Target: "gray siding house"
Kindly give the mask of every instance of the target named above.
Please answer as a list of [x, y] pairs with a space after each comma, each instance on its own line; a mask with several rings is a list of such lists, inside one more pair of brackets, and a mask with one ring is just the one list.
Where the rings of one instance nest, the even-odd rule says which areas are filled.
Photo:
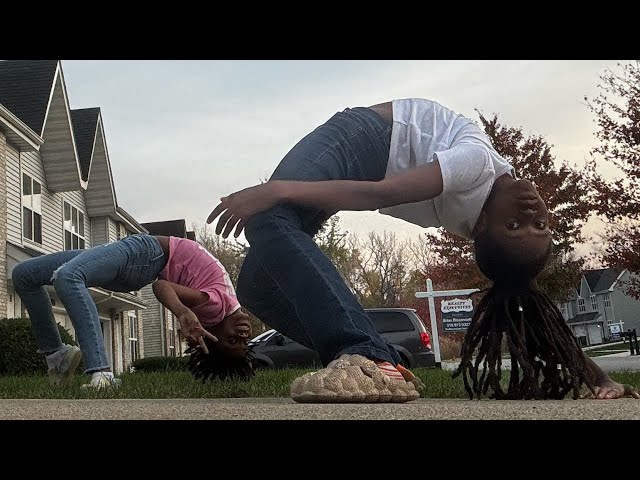
[[625, 282], [629, 280], [631, 273], [625, 269], [606, 268], [602, 269], [584, 271], [579, 286], [572, 292], [569, 301], [557, 305], [573, 332], [583, 345], [593, 345], [608, 341], [618, 332], [635, 328], [640, 334], [640, 301], [633, 298], [626, 294]]
[[[70, 109], [61, 61], [35, 61], [0, 61], [0, 186], [6, 193], [0, 196], [0, 316], [11, 318], [27, 316], [26, 310], [12, 288], [11, 273], [16, 264], [29, 258], [66, 249], [87, 248], [119, 239], [130, 234], [143, 233], [148, 231], [118, 205], [100, 108]], [[139, 292], [119, 293], [91, 287], [90, 293], [98, 308], [108, 355], [116, 372], [127, 370], [132, 361], [144, 355], [144, 341], [141, 325], [142, 313], [147, 307], [158, 308], [147, 302]], [[73, 326], [62, 304], [51, 287], [52, 304], [57, 321], [74, 334]]]

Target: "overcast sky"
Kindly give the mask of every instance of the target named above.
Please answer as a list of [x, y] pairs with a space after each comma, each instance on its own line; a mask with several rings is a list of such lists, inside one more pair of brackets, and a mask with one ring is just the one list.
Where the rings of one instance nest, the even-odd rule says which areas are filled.
[[[595, 143], [593, 117], [584, 104], [583, 97], [597, 95], [599, 75], [621, 61], [458, 61], [163, 61], [62, 61], [71, 108], [101, 107], [118, 204], [141, 222], [186, 218], [189, 228], [193, 222], [202, 224], [221, 196], [255, 184], [271, 173], [279, 161], [296, 142], [335, 113], [347, 107], [366, 106], [398, 98], [419, 97], [432, 99], [477, 121], [476, 108], [486, 115], [498, 113], [502, 124], [523, 127], [526, 134], [544, 135], [557, 159], [581, 165]], [[394, 230], [402, 237], [415, 238], [424, 229], [374, 212], [350, 212], [341, 214], [343, 228], [360, 236], [370, 231]]]

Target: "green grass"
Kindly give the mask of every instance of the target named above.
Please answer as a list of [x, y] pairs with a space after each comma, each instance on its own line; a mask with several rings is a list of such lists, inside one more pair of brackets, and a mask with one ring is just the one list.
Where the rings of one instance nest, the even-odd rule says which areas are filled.
[[604, 345], [600, 347], [593, 349], [583, 351], [590, 357], [595, 357], [612, 354], [613, 353], [621, 353], [629, 350], [628, 344], [618, 343], [620, 344], [608, 345]]
[[[46, 376], [0, 377], [0, 398], [61, 399], [124, 398], [128, 399], [145, 398], [220, 398], [257, 397], [288, 397], [290, 384], [293, 379], [309, 370], [289, 369], [272, 371], [259, 371], [254, 379], [247, 382], [233, 381], [226, 382], [218, 381], [203, 383], [196, 380], [187, 372], [153, 373], [142, 373], [124, 374], [120, 377], [123, 382], [121, 388], [114, 391], [86, 391], [79, 386], [88, 381], [88, 376], [78, 376], [70, 385], [58, 387], [49, 386]], [[414, 373], [427, 385], [423, 396], [429, 398], [468, 398], [461, 378], [451, 379], [451, 372], [438, 369], [414, 369]], [[640, 372], [610, 373], [611, 378], [618, 382], [630, 384], [640, 388]], [[508, 374], [503, 374], [503, 380], [508, 381]]]

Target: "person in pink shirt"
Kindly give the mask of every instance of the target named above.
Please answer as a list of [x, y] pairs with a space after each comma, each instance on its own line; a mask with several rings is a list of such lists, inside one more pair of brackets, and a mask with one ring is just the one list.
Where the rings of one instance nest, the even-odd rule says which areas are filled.
[[[64, 251], [35, 257], [17, 265], [12, 272], [13, 287], [24, 303], [30, 317], [39, 352], [45, 354], [51, 382], [57, 384], [69, 381], [83, 357], [86, 373], [92, 376], [86, 388], [116, 387], [121, 383], [114, 376], [105, 351], [103, 336], [96, 306], [88, 292], [88, 287], [99, 287], [118, 292], [136, 291], [153, 282], [153, 292], [160, 302], [174, 314], [180, 323], [182, 336], [190, 346], [189, 370], [198, 378], [247, 378], [253, 375], [248, 344], [252, 333], [248, 315], [242, 311], [228, 274], [220, 262], [197, 242], [182, 238], [146, 235], [133, 235], [118, 241], [86, 249]], [[52, 285], [65, 306], [74, 328], [79, 347], [62, 343], [53, 313], [51, 301], [44, 285]]]

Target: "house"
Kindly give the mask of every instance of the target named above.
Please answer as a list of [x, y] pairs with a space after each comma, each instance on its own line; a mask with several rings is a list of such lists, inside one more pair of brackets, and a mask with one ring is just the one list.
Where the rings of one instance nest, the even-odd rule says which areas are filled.
[[602, 269], [584, 271], [579, 286], [571, 292], [569, 301], [557, 305], [575, 335], [583, 345], [590, 345], [602, 343], [616, 337], [619, 332], [635, 328], [640, 334], [640, 301], [633, 298], [626, 293], [625, 283], [632, 275], [627, 269], [623, 270], [610, 267]]
[[[0, 61], [0, 187], [6, 194], [0, 196], [0, 313], [0, 317], [27, 317], [26, 310], [12, 288], [11, 273], [17, 263], [36, 256], [68, 249], [89, 248], [147, 230], [118, 205], [100, 107], [71, 110], [61, 62], [53, 60], [25, 61]], [[107, 353], [115, 372], [125, 371], [133, 360], [145, 355], [141, 324], [141, 313], [150, 305], [139, 292], [119, 293], [92, 287], [90, 293], [98, 308]], [[56, 320], [74, 334], [73, 326], [54, 290], [49, 288]]]
[[[156, 300], [151, 284], [141, 290], [142, 297], [147, 303], [156, 305], [152, 308], [148, 309], [145, 313], [142, 325], [143, 335], [145, 342], [145, 356], [181, 356], [188, 346], [181, 336], [177, 318], [165, 307]], [[162, 221], [141, 224], [151, 235], [166, 236], [172, 236], [182, 238], [188, 238], [195, 241], [195, 232], [187, 231], [185, 219]]]

